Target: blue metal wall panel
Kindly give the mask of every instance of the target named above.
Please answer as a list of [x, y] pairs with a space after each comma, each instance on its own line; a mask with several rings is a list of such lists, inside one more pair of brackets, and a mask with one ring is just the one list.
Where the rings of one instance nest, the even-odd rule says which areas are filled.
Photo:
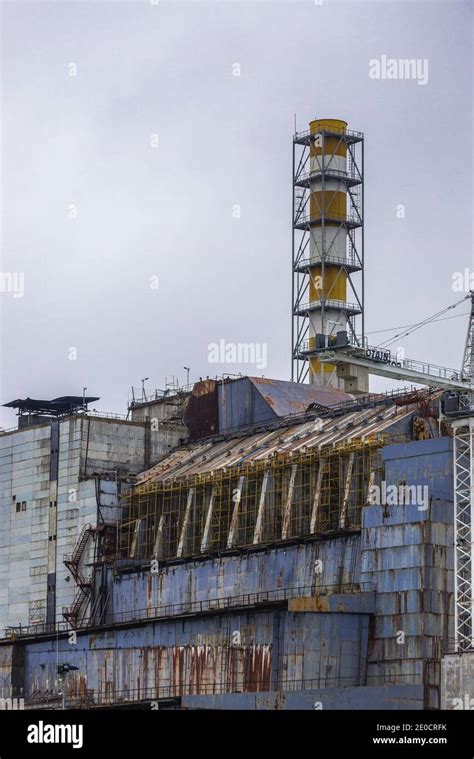
[[[403, 708], [418, 708], [424, 697], [429, 705], [436, 705], [439, 661], [445, 636], [451, 634], [453, 603], [452, 455], [450, 441], [443, 440], [388, 447], [382, 451], [387, 484], [428, 484], [431, 500], [427, 511], [414, 506], [367, 506], [363, 512], [362, 536], [355, 534], [256, 552], [161, 567], [157, 574], [143, 571], [120, 575], [110, 586], [113, 612], [127, 614], [162, 606], [216, 601], [277, 590], [306, 590], [293, 595], [316, 595], [321, 589], [333, 593], [359, 582], [376, 591], [375, 598], [333, 596], [329, 612], [288, 612], [274, 609], [257, 613], [254, 609], [191, 619], [172, 619], [133, 627], [79, 635], [76, 648], [61, 638], [57, 641], [28, 643], [26, 653], [26, 695], [56, 689], [56, 663], [68, 662], [80, 668], [65, 678], [72, 697], [91, 689], [97, 699], [142, 697], [158, 683], [173, 692], [205, 691], [214, 688], [230, 691], [228, 696], [213, 697], [221, 709], [238, 702], [238, 678], [247, 678], [247, 687], [255, 677], [268, 693], [241, 695], [244, 702], [262, 708], [278, 708], [275, 704], [310, 703], [314, 693], [341, 708], [361, 708], [371, 703], [379, 683], [391, 683], [377, 693], [391, 704], [404, 697]], [[275, 690], [276, 675], [304, 691], [285, 696]], [[232, 633], [239, 630], [243, 638], [240, 646], [230, 645]], [[368, 614], [372, 610], [375, 616], [369, 639]], [[322, 561], [322, 573], [315, 572], [315, 561]], [[406, 635], [402, 646], [397, 639], [400, 630]], [[369, 688], [355, 688], [367, 678]], [[343, 693], [339, 688], [341, 682], [348, 686]], [[392, 683], [398, 679], [405, 687]], [[312, 679], [320, 684], [312, 688]]]
[[[71, 645], [66, 637], [52, 642], [33, 643], [26, 645], [25, 698], [57, 692], [56, 669], [58, 664], [68, 664], [79, 668], [68, 674], [65, 680], [68, 699], [78, 698], [87, 691], [94, 703], [175, 696], [184, 693], [204, 693], [241, 691], [270, 690], [271, 661], [275, 644], [274, 611], [267, 611], [154, 623], [129, 629], [79, 634], [76, 645]], [[284, 636], [279, 657], [279, 684], [293, 689], [304, 688], [307, 683], [321, 687], [335, 687], [339, 685], [358, 685], [360, 681], [360, 653], [365, 632], [362, 616], [356, 614], [290, 613], [282, 611]], [[232, 643], [236, 630], [242, 636], [237, 644]]]
[[[160, 567], [158, 573], [138, 572], [123, 575], [112, 587], [111, 609], [114, 615], [126, 614], [141, 609], [180, 604], [190, 604], [241, 597], [250, 594], [293, 589], [308, 588], [308, 595], [312, 589], [328, 587], [333, 593], [360, 582], [359, 563], [354, 559], [360, 554], [359, 535], [355, 534], [322, 541], [232, 556]], [[322, 562], [322, 572], [315, 572], [315, 564], [317, 560]]]
[[294, 692], [283, 691], [254, 694], [233, 694], [218, 696], [185, 696], [182, 701], [184, 708], [238, 710], [258, 709], [263, 710], [312, 710], [316, 709], [333, 710], [400, 710], [402, 703], [405, 710], [421, 710], [423, 706], [423, 685], [388, 685], [383, 687], [374, 686], [363, 688], [350, 687]]

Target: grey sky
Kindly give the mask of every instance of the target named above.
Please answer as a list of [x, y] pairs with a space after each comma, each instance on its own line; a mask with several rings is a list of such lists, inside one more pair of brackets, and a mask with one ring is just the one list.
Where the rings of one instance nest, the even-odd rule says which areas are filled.
[[[268, 343], [267, 377], [290, 378], [291, 240], [291, 139], [296, 111], [299, 131], [314, 117], [341, 117], [366, 134], [366, 331], [413, 323], [463, 297], [452, 290], [452, 273], [472, 266], [472, 6], [470, 2], [306, 2], [132, 2], [22, 2], [2, 3], [2, 272], [25, 272], [25, 297], [2, 294], [1, 403], [23, 396], [48, 398], [82, 391], [101, 396], [101, 410], [125, 412], [128, 388], [147, 375], [149, 389], [164, 386], [164, 376], [176, 375], [185, 382], [184, 364], [191, 367], [191, 379], [226, 371], [262, 374], [253, 367], [208, 364], [208, 344], [219, 340]], [[467, 319], [444, 320], [400, 342], [409, 356], [449, 366], [460, 365]], [[382, 57], [429, 59], [429, 83], [368, 79], [369, 59]], [[11, 411], [2, 409], [0, 423], [9, 428], [16, 422]], [[396, 204], [405, 205], [405, 219], [397, 219]], [[67, 218], [71, 204], [77, 207], [77, 219]], [[159, 147], [150, 147], [151, 134], [158, 134]], [[235, 204], [241, 206], [241, 219], [232, 218]], [[77, 348], [77, 360], [68, 359], [69, 347]], [[150, 287], [152, 276], [159, 277], [159, 290]], [[240, 63], [241, 77], [233, 76], [233, 64]], [[69, 76], [71, 62], [77, 66], [77, 76]], [[374, 390], [388, 385], [372, 381]]]

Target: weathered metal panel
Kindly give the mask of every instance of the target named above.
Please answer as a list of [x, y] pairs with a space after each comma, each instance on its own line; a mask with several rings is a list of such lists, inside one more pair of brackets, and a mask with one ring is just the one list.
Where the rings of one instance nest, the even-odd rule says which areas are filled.
[[203, 693], [270, 690], [273, 627], [271, 614], [261, 613], [257, 615], [242, 615], [225, 619], [213, 618], [175, 623], [165, 622], [135, 629], [79, 636], [77, 647], [71, 646], [66, 639], [59, 639], [56, 653], [49, 648], [33, 644], [27, 647], [26, 689], [28, 698], [55, 688], [55, 669], [57, 660], [78, 666], [78, 670], [67, 677], [66, 687], [69, 698], [80, 697], [86, 684], [90, 697], [98, 704], [110, 701], [128, 701], [175, 696], [185, 693]]
[[[226, 467], [237, 466], [245, 462], [266, 460], [277, 454], [296, 452], [301, 450], [335, 445], [379, 435], [390, 430], [402, 419], [408, 420], [412, 418], [414, 411], [412, 406], [400, 407], [395, 405], [380, 409], [380, 407], [350, 412], [334, 419], [328, 418], [295, 423], [280, 429], [272, 429], [224, 440], [190, 444], [172, 453], [153, 467], [138, 476], [139, 484], [173, 478], [179, 478]], [[219, 403], [229, 426], [236, 418], [241, 426], [246, 419], [254, 417], [251, 383], [247, 380], [240, 386], [235, 399], [232, 393]], [[232, 387], [233, 383], [225, 383], [218, 388]], [[411, 449], [414, 456], [416, 449]]]
[[461, 653], [445, 655], [442, 659], [441, 664], [441, 708], [449, 710], [474, 710], [474, 652], [465, 652]]
[[195, 383], [184, 412], [184, 421], [188, 430], [190, 440], [194, 440], [218, 434], [219, 430], [218, 399], [217, 381], [208, 379]]
[[246, 377], [236, 381], [227, 381], [219, 384], [217, 389], [218, 399], [219, 432], [223, 433], [228, 432], [234, 432], [242, 427], [246, 427], [257, 422], [257, 417], [259, 421], [267, 421], [271, 418], [275, 418], [275, 414], [263, 404], [259, 414], [254, 407], [254, 403], [255, 395], [253, 386], [248, 378]]
[[425, 708], [439, 708], [440, 664], [441, 651], [450, 645], [453, 633], [453, 484], [451, 443], [449, 439], [438, 439], [391, 446], [382, 449], [382, 457], [385, 463], [385, 481], [387, 485], [404, 485], [426, 487], [430, 498], [422, 503], [369, 505], [363, 510], [361, 576], [364, 581], [372, 582], [377, 592], [377, 609], [371, 631], [368, 662], [368, 683], [374, 683], [387, 678], [402, 678], [424, 683]]
[[373, 614], [376, 609], [376, 596], [374, 592], [369, 592], [365, 593], [341, 594], [331, 593], [326, 595], [322, 595], [294, 598], [288, 599], [288, 611], [301, 613], [316, 612], [338, 612], [362, 614]]
[[[274, 611], [249, 612], [231, 615], [152, 623], [141, 627], [90, 634], [86, 632], [78, 634], [77, 646], [72, 646], [66, 638], [59, 638], [55, 647], [41, 642], [27, 644], [25, 689], [27, 699], [44, 698], [48, 693], [57, 691], [56, 665], [66, 662], [79, 668], [66, 677], [66, 690], [69, 699], [81, 698], [86, 690], [95, 704], [161, 698], [197, 693], [270, 692], [272, 680], [280, 689], [295, 690], [316, 687], [332, 687], [360, 685], [360, 652], [364, 647], [364, 615], [312, 613], [309, 625], [307, 615], [279, 611], [283, 624], [275, 626]], [[278, 671], [274, 670], [274, 650], [278, 650]]]
[[353, 396], [335, 388], [272, 379], [260, 377], [249, 377], [250, 380], [260, 395], [277, 416], [281, 417], [303, 413], [308, 409], [309, 405], [314, 403], [323, 408], [329, 408], [351, 400]]
[[423, 710], [423, 685], [388, 685], [381, 687], [351, 687], [324, 689], [310, 689], [303, 691], [275, 691], [253, 695], [249, 694], [231, 694], [207, 696], [183, 696], [182, 707], [189, 709], [260, 710], [312, 710], [316, 709], [333, 710], [398, 710], [402, 708], [408, 710]]
[[219, 413], [219, 432], [235, 431], [241, 428], [268, 422], [278, 417], [285, 417], [295, 414], [302, 414], [308, 409], [309, 405], [315, 403], [325, 409], [351, 400], [352, 396], [340, 390], [299, 383], [255, 377], [243, 377], [238, 379], [224, 381], [217, 385]]
[[238, 555], [185, 563], [177, 565], [163, 565], [155, 572], [134, 572], [120, 575], [120, 580], [113, 585], [112, 613], [118, 619], [123, 615], [132, 618], [142, 616], [156, 607], [178, 607], [165, 610], [170, 614], [179, 613], [200, 603], [209, 604], [214, 600], [221, 603], [249, 595], [261, 594], [263, 601], [265, 594], [295, 590], [293, 595], [300, 594], [311, 595], [318, 589], [329, 590], [333, 593], [356, 588], [360, 580], [358, 563], [353, 558], [359, 551], [359, 535], [353, 534], [316, 542]]

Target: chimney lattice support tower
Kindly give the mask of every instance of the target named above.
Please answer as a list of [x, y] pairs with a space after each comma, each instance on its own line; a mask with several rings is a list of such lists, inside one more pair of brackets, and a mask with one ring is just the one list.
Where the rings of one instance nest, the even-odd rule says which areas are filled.
[[[308, 131], [295, 134], [293, 138], [292, 283], [292, 380], [341, 388], [354, 393], [368, 391], [368, 374], [366, 369], [348, 364], [341, 367], [319, 361], [316, 351], [339, 341], [348, 340], [353, 346], [362, 346], [364, 342], [364, 240], [363, 225], [364, 203], [364, 137], [362, 133], [349, 130], [345, 121], [334, 119], [313, 120]], [[356, 327], [356, 317], [360, 317], [360, 331]]]

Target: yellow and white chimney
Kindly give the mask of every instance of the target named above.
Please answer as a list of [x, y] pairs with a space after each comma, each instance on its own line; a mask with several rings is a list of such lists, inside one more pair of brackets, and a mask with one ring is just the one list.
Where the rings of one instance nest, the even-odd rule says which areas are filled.
[[[356, 339], [355, 317], [363, 314], [363, 289], [359, 295], [350, 276], [363, 270], [363, 235], [356, 233], [362, 228], [363, 196], [363, 134], [349, 131], [347, 122], [339, 119], [316, 119], [311, 122], [307, 132], [296, 134], [294, 139], [294, 213], [293, 266], [295, 280], [293, 290], [293, 360], [299, 364], [307, 362], [305, 375], [310, 383], [339, 387], [351, 392], [367, 392], [367, 372], [347, 365], [339, 367], [321, 362], [315, 351], [338, 340], [343, 341], [346, 333], [351, 341]], [[302, 380], [302, 368], [297, 365], [297, 382]], [[302, 303], [301, 294], [304, 290], [308, 299]], [[296, 157], [295, 151], [298, 147], [302, 152]]]

